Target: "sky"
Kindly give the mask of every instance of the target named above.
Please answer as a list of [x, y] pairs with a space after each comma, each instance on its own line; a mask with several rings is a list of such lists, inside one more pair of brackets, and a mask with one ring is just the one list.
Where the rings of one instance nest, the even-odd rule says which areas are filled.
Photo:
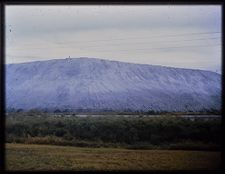
[[85, 5], [50, 5], [24, 5], [6, 5], [6, 58], [5, 60], [6, 64], [55, 59], [63, 59], [69, 57], [74, 58], [85, 57], [106, 59], [126, 62], [167, 66], [185, 68], [199, 69], [208, 70], [221, 73], [221, 5], [188, 5], [184, 6], [178, 5]]

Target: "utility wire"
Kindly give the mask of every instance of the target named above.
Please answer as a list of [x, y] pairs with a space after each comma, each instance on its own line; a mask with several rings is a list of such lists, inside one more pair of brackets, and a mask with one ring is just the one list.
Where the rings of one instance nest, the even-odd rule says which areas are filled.
[[[149, 36], [143, 37], [137, 37], [121, 38], [112, 39], [96, 40], [85, 41], [81, 41], [78, 43], [86, 42], [84, 43], [91, 42], [103, 42], [107, 41], [120, 40], [126, 40], [135, 39], [146, 38], [144, 39], [148, 38], [152, 38], [165, 37], [163, 38], [168, 37], [176, 37], [191, 35], [198, 35], [213, 34], [222, 33], [220, 32], [203, 32], [199, 33], [187, 33], [179, 34], [163, 35], [150, 36], [148, 37]], [[77, 41], [71, 41], [67, 42], [58, 42], [58, 44], [73, 43], [75, 43], [73, 42], [77, 43]]]
[[[171, 37], [178, 37], [182, 36], [195, 35], [201, 35], [214, 34], [218, 34], [222, 32], [214, 31], [216, 32], [204, 32], [188, 33], [179, 34], [163, 35], [150, 36], [142, 37], [135, 37], [121, 38], [111, 39], [97, 40], [81, 41], [75, 41], [59, 42], [55, 42], [54, 44], [62, 45], [66, 44], [77, 43], [83, 43], [100, 42], [111, 41], [122, 40], [139, 39], [153, 38], [157, 38], [164, 37], [162, 38]], [[27, 45], [31, 45], [33, 44], [29, 44]]]
[[[214, 45], [190, 45], [175, 47], [159, 47], [149, 48], [137, 49], [133, 49], [119, 50], [115, 50], [118, 51], [131, 51], [135, 50], [136, 51], [141, 50], [145, 50], [160, 49], [169, 49], [178, 48], [193, 47], [209, 47], [213, 46], [211, 47], [216, 46], [221, 46], [221, 44], [216, 44]], [[113, 51], [107, 50], [99, 50], [96, 52], [111, 52]]]
[[[137, 45], [142, 44], [148, 44], [161, 43], [165, 43], [172, 42], [170, 43], [177, 42], [189, 41], [202, 40], [209, 40], [222, 39], [219, 37], [214, 37], [212, 38], [201, 38], [193, 39], [179, 40], [165, 41], [161, 41], [145, 42], [135, 42], [131, 43], [133, 42], [127, 43], [120, 43], [112, 44], [114, 43], [110, 44], [103, 44], [106, 45], [126, 45], [124, 44], [129, 45], [139, 44]], [[92, 46], [87, 46], [87, 48], [92, 47], [102, 47], [102, 45], [96, 45]]]
[[[147, 44], [151, 43], [149, 44], [160, 43], [165, 43], [172, 42], [170, 43], [177, 42], [189, 41], [204, 40], [211, 40], [220, 39], [220, 37], [213, 37], [211, 38], [197, 38], [193, 39], [179, 40], [165, 41], [161, 41], [145, 42], [134, 42], [126, 43], [126, 45], [130, 45], [130, 44], [132, 45], [139, 44], [137, 45], [143, 44]], [[49, 47], [28, 47], [26, 48], [12, 48], [9, 50], [13, 49], [11, 50], [20, 50], [35, 49], [49, 49]], [[100, 47], [102, 47], [102, 45], [96, 45], [92, 46], [82, 46], [82, 48]], [[114, 44], [116, 43], [112, 44], [114, 43], [110, 43], [105, 45], [125, 45], [124, 43], [118, 43]], [[56, 48], [68, 48], [68, 46], [60, 46], [56, 47], [52, 47], [53, 49]]]
[[[157, 49], [155, 50], [160, 49], [171, 49], [190, 47], [212, 47], [221, 46], [221, 44], [217, 44], [213, 45], [212, 44], [210, 45], [190, 45], [186, 46], [174, 47], [159, 47], [151, 48], [141, 49], [137, 49], [127, 50], [129, 49], [125, 50], [116, 50], [119, 51], [125, 52], [128, 51], [134, 51], [132, 50], [139, 51], [148, 50], [152, 50]], [[21, 56], [17, 55], [10, 55], [6, 54], [6, 56], [13, 57], [24, 57], [37, 58], [37, 56], [31, 56], [19, 55]], [[113, 52], [108, 50], [102, 51], [102, 50], [100, 51], [96, 51], [99, 52]]]

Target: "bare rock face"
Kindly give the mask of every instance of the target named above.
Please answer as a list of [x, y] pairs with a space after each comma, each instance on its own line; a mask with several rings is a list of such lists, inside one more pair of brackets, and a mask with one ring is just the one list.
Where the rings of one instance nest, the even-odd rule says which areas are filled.
[[28, 110], [33, 108], [53, 110], [57, 109], [62, 110], [68, 109], [74, 111], [81, 109], [93, 110], [98, 111], [105, 110], [122, 111], [126, 110], [135, 111], [147, 111], [151, 110], [156, 111], [185, 111], [221, 110], [221, 75], [213, 72], [200, 70], [186, 69], [140, 64], [125, 63], [116, 61], [111, 61], [92, 58], [71, 58], [69, 59], [62, 59], [15, 64], [10, 64], [6, 65], [6, 105], [7, 109], [11, 108]]

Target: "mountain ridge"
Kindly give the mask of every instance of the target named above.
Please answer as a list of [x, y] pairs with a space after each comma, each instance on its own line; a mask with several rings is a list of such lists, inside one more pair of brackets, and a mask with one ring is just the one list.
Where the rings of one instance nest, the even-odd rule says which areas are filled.
[[103, 61], [116, 62], [128, 64], [145, 65], [155, 66], [159, 67], [172, 68], [188, 70], [192, 70], [205, 71], [215, 73], [221, 75], [220, 73], [209, 70], [200, 69], [190, 68], [176, 67], [161, 65], [154, 64], [142, 63], [137, 63], [122, 61], [112, 60], [100, 58], [96, 58], [82, 57], [76, 57], [78, 58], [73, 57], [71, 58], [60, 58], [52, 59], [37, 61], [22, 62], [18, 63], [8, 63], [5, 65], [10, 65], [25, 64], [36, 63], [49, 61], [68, 60], [68, 59], [71, 60], [88, 59], [87, 60], [91, 59]]

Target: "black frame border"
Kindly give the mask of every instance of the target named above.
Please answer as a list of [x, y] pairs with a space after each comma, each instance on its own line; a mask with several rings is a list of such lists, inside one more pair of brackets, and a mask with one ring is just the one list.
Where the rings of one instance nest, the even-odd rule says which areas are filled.
[[[221, 93], [222, 101], [221, 106], [222, 118], [222, 148], [225, 144], [225, 138], [224, 134], [225, 130], [225, 111], [224, 107], [225, 103], [224, 98], [225, 100], [225, 90], [223, 87], [225, 86], [224, 51], [224, 27], [225, 21], [224, 23], [225, 10], [224, 6], [225, 2], [221, 0], [199, 0], [193, 1], [183, 0], [179, 1], [173, 0], [154, 0], [150, 1], [144, 0], [135, 1], [123, 0], [113, 0], [109, 1], [105, 0], [84, 0], [86, 1], [79, 0], [75, 1], [71, 0], [48, 0], [44, 1], [32, 0], [2, 0], [0, 6], [0, 19], [1, 27], [0, 38], [1, 42], [0, 51], [0, 72], [1, 70], [0, 77], [0, 114], [1, 112], [0, 119], [0, 173], [11, 173], [11, 171], [6, 171], [5, 164], [5, 7], [9, 5], [221, 5], [222, 14], [221, 25], [221, 32], [222, 50], [221, 55], [222, 61], [221, 65], [222, 81], [221, 86], [222, 84], [222, 95]], [[218, 170], [214, 171], [189, 171], [191, 172], [183, 171], [176, 171], [172, 173], [204, 173], [225, 173], [224, 161], [225, 157], [224, 148], [221, 152], [222, 162], [221, 166]], [[80, 172], [70, 171], [64, 171], [67, 173], [75, 173], [92, 172], [90, 171], [84, 171]], [[140, 173], [160, 173], [162, 172], [156, 171], [144, 171]], [[44, 171], [40, 173], [63, 172], [63, 171]], [[107, 173], [116, 172], [120, 173], [122, 171], [102, 171]], [[141, 171], [125, 171], [123, 172], [135, 173]], [[17, 173], [29, 173], [31, 172], [15, 171]], [[171, 173], [167, 171], [166, 171], [162, 173]], [[34, 173], [39, 173], [38, 171]]]

